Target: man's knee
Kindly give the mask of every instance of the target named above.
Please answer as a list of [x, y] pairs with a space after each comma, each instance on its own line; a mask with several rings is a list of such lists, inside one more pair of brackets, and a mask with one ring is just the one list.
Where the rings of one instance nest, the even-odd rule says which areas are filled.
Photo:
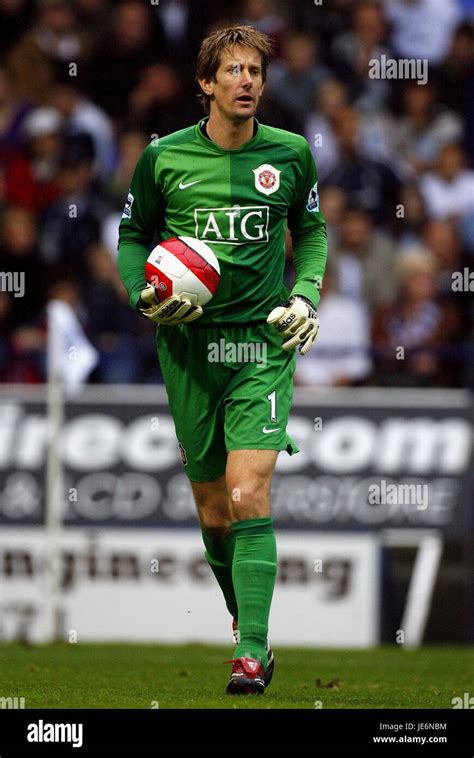
[[268, 517], [270, 513], [270, 492], [272, 475], [278, 452], [271, 450], [240, 450], [229, 453], [226, 474], [227, 490], [229, 494], [229, 509], [234, 522], [248, 519]]
[[209, 538], [213, 540], [220, 541], [224, 540], [230, 533], [230, 524], [221, 526], [209, 526], [205, 524], [202, 524], [202, 528], [205, 533]]
[[270, 500], [267, 481], [254, 478], [238, 483], [236, 481], [230, 492], [230, 498], [229, 507], [234, 521], [238, 521], [248, 519], [265, 517], [270, 514]]
[[203, 484], [192, 483], [192, 487], [195, 500], [201, 525], [211, 537], [213, 531], [218, 539], [221, 532], [224, 537], [226, 532], [230, 528], [231, 522], [227, 499], [227, 492], [224, 480]]
[[209, 535], [218, 538], [220, 532], [223, 537], [230, 527], [232, 522], [228, 509], [227, 500], [221, 501], [210, 500], [205, 500], [202, 506], [198, 508], [198, 512], [201, 525]]

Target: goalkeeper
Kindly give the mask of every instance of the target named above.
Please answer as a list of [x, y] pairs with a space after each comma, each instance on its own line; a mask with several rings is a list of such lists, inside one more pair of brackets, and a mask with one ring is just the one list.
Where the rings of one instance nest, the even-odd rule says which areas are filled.
[[[319, 208], [316, 167], [304, 137], [259, 123], [255, 117], [273, 48], [269, 37], [249, 26], [235, 26], [210, 33], [200, 47], [196, 75], [206, 116], [200, 123], [154, 141], [144, 150], [135, 170], [120, 226], [118, 267], [133, 309], [157, 323], [156, 346], [185, 470], [191, 484], [201, 525], [206, 557], [220, 586], [232, 618], [236, 643], [227, 690], [228, 694], [261, 694], [272, 678], [274, 661], [267, 639], [269, 614], [277, 571], [277, 552], [270, 505], [271, 478], [279, 451], [299, 452], [286, 430], [292, 397], [296, 350], [307, 354], [317, 337], [319, 325], [316, 309], [327, 256], [326, 227]], [[156, 230], [159, 240], [181, 235], [199, 238], [209, 244], [220, 261], [221, 280], [216, 294], [204, 310], [176, 296], [158, 304], [144, 278], [145, 263]], [[265, 361], [232, 361], [210, 362], [210, 349], [215, 344], [261, 346]], [[292, 235], [295, 282], [290, 293], [284, 284], [286, 224]]]

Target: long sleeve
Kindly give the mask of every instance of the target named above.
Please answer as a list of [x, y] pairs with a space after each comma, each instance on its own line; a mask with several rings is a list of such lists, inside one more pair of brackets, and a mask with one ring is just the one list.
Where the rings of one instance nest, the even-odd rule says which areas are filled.
[[163, 217], [163, 202], [160, 189], [155, 180], [155, 168], [157, 157], [156, 149], [150, 144], [144, 151], [137, 164], [132, 180], [119, 229], [118, 262], [119, 275], [129, 295], [129, 302], [132, 307], [136, 308], [141, 292], [146, 285], [144, 270], [155, 228], [159, 227]]
[[326, 225], [319, 206], [317, 170], [307, 142], [302, 161], [302, 177], [299, 191], [288, 216], [288, 223], [292, 237], [293, 249], [293, 263], [295, 270], [295, 282], [291, 292], [292, 296], [298, 294], [308, 298], [316, 308], [320, 299], [320, 290], [325, 270], [327, 257], [327, 240]]

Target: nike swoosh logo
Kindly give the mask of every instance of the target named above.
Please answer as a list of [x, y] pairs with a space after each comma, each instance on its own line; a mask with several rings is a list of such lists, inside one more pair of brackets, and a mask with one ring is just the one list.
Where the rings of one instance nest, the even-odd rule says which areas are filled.
[[279, 431], [280, 429], [281, 428], [267, 429], [265, 425], [262, 429], [263, 433], [267, 434]]
[[180, 182], [179, 187], [180, 190], [183, 190], [198, 183], [202, 181], [203, 180], [197, 180], [187, 183]]

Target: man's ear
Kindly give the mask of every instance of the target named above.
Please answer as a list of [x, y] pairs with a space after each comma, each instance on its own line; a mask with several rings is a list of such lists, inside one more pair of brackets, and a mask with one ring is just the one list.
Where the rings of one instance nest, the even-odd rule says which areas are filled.
[[213, 94], [213, 86], [214, 82], [212, 80], [200, 79], [198, 80], [199, 84], [205, 95], [210, 96]]

